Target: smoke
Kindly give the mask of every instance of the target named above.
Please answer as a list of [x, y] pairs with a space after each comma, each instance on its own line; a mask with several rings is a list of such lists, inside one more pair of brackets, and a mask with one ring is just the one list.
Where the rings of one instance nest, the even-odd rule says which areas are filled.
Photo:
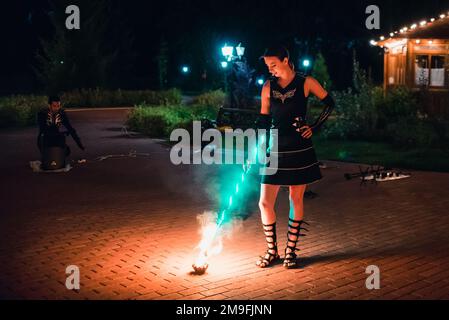
[[[234, 217], [230, 219], [224, 219], [228, 222], [223, 223], [218, 231], [217, 236], [228, 240], [232, 239], [233, 234], [242, 230], [243, 226], [243, 220], [238, 217]], [[202, 233], [203, 230], [209, 226], [213, 225], [217, 225], [217, 221], [220, 219], [218, 212], [212, 211], [205, 211], [201, 214], [198, 214], [196, 218], [200, 226], [199, 232]]]
[[242, 219], [232, 219], [227, 222], [220, 225], [218, 223], [220, 218], [218, 213], [213, 211], [206, 211], [201, 214], [197, 215], [197, 220], [200, 226], [199, 232], [201, 235], [201, 241], [195, 249], [199, 251], [199, 254], [196, 265], [201, 265], [207, 261], [210, 257], [221, 253], [223, 249], [223, 240], [230, 240], [235, 232], [239, 232], [243, 227]]

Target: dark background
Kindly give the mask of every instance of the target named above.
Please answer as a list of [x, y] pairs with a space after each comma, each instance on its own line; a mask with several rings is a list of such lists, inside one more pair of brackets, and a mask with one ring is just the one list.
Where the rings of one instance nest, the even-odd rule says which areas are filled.
[[[372, 1], [327, 1], [323, 0], [303, 1], [298, 0], [282, 1], [207, 0], [203, 1], [190, 0], [138, 1], [106, 0], [108, 25], [102, 39], [108, 48], [116, 48], [118, 52], [113, 62], [110, 78], [115, 78], [105, 87], [132, 89], [161, 87], [158, 81], [157, 57], [162, 43], [167, 47], [168, 73], [166, 87], [185, 85], [185, 80], [179, 72], [181, 65], [186, 64], [192, 68], [187, 81], [196, 83], [205, 69], [211, 82], [220, 75], [220, 48], [225, 43], [236, 45], [240, 41], [245, 48], [248, 61], [261, 75], [267, 71], [259, 58], [265, 47], [274, 42], [283, 42], [291, 51], [293, 60], [297, 61], [306, 56], [312, 57], [320, 50], [326, 59], [335, 88], [342, 89], [350, 85], [352, 60], [354, 49], [363, 67], [367, 69], [375, 82], [382, 82], [383, 62], [381, 50], [369, 46], [369, 40], [424, 19], [429, 19], [449, 10], [449, 0], [405, 1], [392, 0]], [[54, 29], [49, 18], [51, 7], [48, 1], [19, 0], [1, 4], [0, 95], [19, 93], [42, 93], [45, 87], [38, 80], [34, 71], [36, 64], [36, 54], [40, 46], [40, 40], [53, 38]], [[381, 12], [381, 31], [365, 29], [365, 8], [371, 4], [379, 5]], [[84, 11], [80, 4], [82, 29]], [[94, 58], [101, 60], [101, 56]]]

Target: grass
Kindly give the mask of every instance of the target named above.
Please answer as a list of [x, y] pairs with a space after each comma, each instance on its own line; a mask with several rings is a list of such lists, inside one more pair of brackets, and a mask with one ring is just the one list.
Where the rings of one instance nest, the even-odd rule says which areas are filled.
[[317, 155], [321, 159], [360, 163], [378, 165], [389, 167], [409, 169], [434, 171], [445, 172], [449, 172], [449, 150], [423, 147], [416, 147], [413, 149], [399, 149], [387, 143], [377, 142], [353, 141], [327, 140], [317, 136], [313, 140]]

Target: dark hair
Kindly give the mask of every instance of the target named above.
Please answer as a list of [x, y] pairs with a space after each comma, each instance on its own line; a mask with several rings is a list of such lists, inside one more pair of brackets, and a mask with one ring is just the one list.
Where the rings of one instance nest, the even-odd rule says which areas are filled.
[[61, 101], [59, 96], [54, 95], [50, 95], [52, 96], [49, 96], [48, 100], [48, 104], [51, 104], [53, 102], [59, 102]]
[[289, 61], [289, 65], [293, 71], [295, 69], [294, 65], [290, 60], [290, 54], [287, 48], [283, 46], [273, 46], [268, 48], [267, 48], [261, 58], [266, 57], [276, 57], [281, 61], [283, 61], [286, 57]]

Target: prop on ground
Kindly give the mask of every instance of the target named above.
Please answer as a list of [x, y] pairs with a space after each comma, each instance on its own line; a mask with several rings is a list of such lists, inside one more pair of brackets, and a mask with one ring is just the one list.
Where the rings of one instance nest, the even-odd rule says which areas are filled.
[[30, 161], [29, 164], [33, 172], [38, 173], [64, 173], [68, 172], [77, 164], [85, 164], [89, 162], [100, 162], [104, 161], [108, 159], [127, 158], [149, 157], [151, 153], [139, 153], [134, 150], [132, 150], [127, 153], [121, 154], [111, 154], [99, 156], [91, 160], [85, 159], [71, 160], [69, 164], [68, 162], [65, 167], [60, 169], [52, 170], [44, 170], [42, 167], [42, 162], [38, 160]]
[[377, 166], [375, 169], [373, 165], [364, 169], [359, 165], [359, 173], [345, 173], [344, 176], [347, 180], [351, 180], [358, 177], [361, 181], [360, 186], [366, 185], [369, 180], [373, 184], [377, 185], [378, 182], [383, 182], [399, 180], [404, 179], [411, 177], [411, 173], [407, 173], [402, 171], [402, 170]]
[[73, 167], [69, 164], [65, 164], [67, 165], [63, 168], [54, 170], [46, 170], [42, 169], [41, 164], [42, 164], [41, 161], [37, 160], [35, 161], [30, 161], [29, 164], [33, 172], [38, 173], [64, 173], [70, 171], [72, 168]]

